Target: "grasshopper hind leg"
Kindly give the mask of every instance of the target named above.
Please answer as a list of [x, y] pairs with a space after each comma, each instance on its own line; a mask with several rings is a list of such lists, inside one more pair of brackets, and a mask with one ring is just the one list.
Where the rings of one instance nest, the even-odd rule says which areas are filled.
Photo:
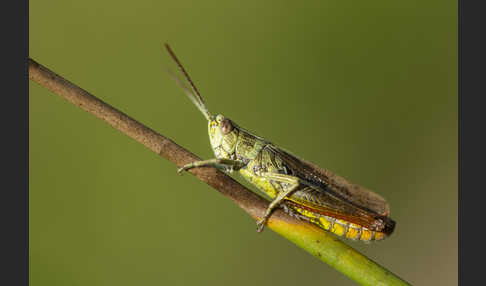
[[294, 191], [298, 188], [299, 184], [299, 178], [289, 175], [277, 173], [265, 173], [261, 174], [266, 178], [277, 182], [289, 184], [290, 186], [279, 193], [275, 198], [269, 205], [265, 212], [263, 218], [257, 222], [257, 232], [262, 232], [264, 227], [270, 216], [273, 210], [279, 206], [283, 201], [287, 197]]

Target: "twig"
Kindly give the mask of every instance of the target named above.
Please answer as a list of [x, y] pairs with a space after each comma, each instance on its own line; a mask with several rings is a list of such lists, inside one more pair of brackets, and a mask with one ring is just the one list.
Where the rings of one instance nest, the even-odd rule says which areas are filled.
[[[311, 224], [292, 217], [281, 210], [276, 210], [269, 219], [267, 227], [282, 235], [321, 260], [325, 262], [362, 285], [409, 285], [405, 281], [356, 251], [331, 234]], [[180, 167], [186, 164], [201, 159], [162, 135], [147, 127], [99, 99], [33, 60], [29, 58], [29, 78], [77, 106], [103, 120], [116, 129], [134, 139], [156, 153]], [[193, 175], [214, 188], [234, 202], [254, 219], [261, 219], [268, 205], [267, 201], [244, 187], [230, 177], [214, 168], [210, 167], [202, 167], [189, 170]]]

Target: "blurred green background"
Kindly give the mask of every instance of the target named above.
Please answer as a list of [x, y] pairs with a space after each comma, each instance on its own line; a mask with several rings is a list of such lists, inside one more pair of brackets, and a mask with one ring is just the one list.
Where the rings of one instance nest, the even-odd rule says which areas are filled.
[[[212, 112], [221, 112], [245, 127], [302, 157], [379, 193], [390, 201], [392, 218], [398, 222], [394, 234], [385, 241], [369, 244], [348, 241], [351, 245], [411, 283], [417, 285], [457, 285], [457, 10], [457, 1], [299, 1], [191, 1], [99, 1], [46, 0], [30, 2], [30, 57], [205, 159], [212, 157], [205, 120], [166, 73], [164, 65], [171, 63], [161, 44], [168, 41], [190, 73]], [[174, 165], [92, 116], [36, 84], [30, 82], [30, 278], [33, 285], [355, 285], [351, 280], [269, 230], [258, 235], [253, 220], [227, 199], [190, 175], [178, 176]]]

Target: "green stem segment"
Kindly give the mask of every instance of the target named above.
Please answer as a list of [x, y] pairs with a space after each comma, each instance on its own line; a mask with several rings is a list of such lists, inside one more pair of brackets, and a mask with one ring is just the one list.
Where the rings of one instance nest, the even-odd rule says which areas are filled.
[[269, 227], [274, 231], [278, 233], [324, 262], [352, 279], [362, 285], [410, 285], [405, 281], [344, 243], [331, 233], [324, 231], [317, 227], [291, 223], [284, 221], [274, 221], [269, 222]]
[[[342, 242], [335, 236], [309, 223], [291, 217], [281, 210], [277, 209], [273, 213], [267, 223], [268, 227], [355, 281], [363, 285], [410, 285], [395, 275]], [[48, 69], [29, 58], [29, 78], [77, 106], [101, 119], [113, 127], [142, 144], [146, 147], [180, 167], [200, 159], [171, 140], [147, 127]], [[214, 168], [203, 167], [189, 170], [189, 172], [230, 199], [256, 220], [261, 220], [269, 204], [266, 200], [247, 189], [230, 177], [218, 171]]]

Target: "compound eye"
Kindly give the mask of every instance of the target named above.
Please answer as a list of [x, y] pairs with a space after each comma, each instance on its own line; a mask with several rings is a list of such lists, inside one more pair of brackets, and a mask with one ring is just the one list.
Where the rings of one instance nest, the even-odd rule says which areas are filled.
[[228, 134], [233, 130], [233, 126], [230, 120], [225, 118], [221, 122], [220, 128], [223, 135], [227, 135]]

